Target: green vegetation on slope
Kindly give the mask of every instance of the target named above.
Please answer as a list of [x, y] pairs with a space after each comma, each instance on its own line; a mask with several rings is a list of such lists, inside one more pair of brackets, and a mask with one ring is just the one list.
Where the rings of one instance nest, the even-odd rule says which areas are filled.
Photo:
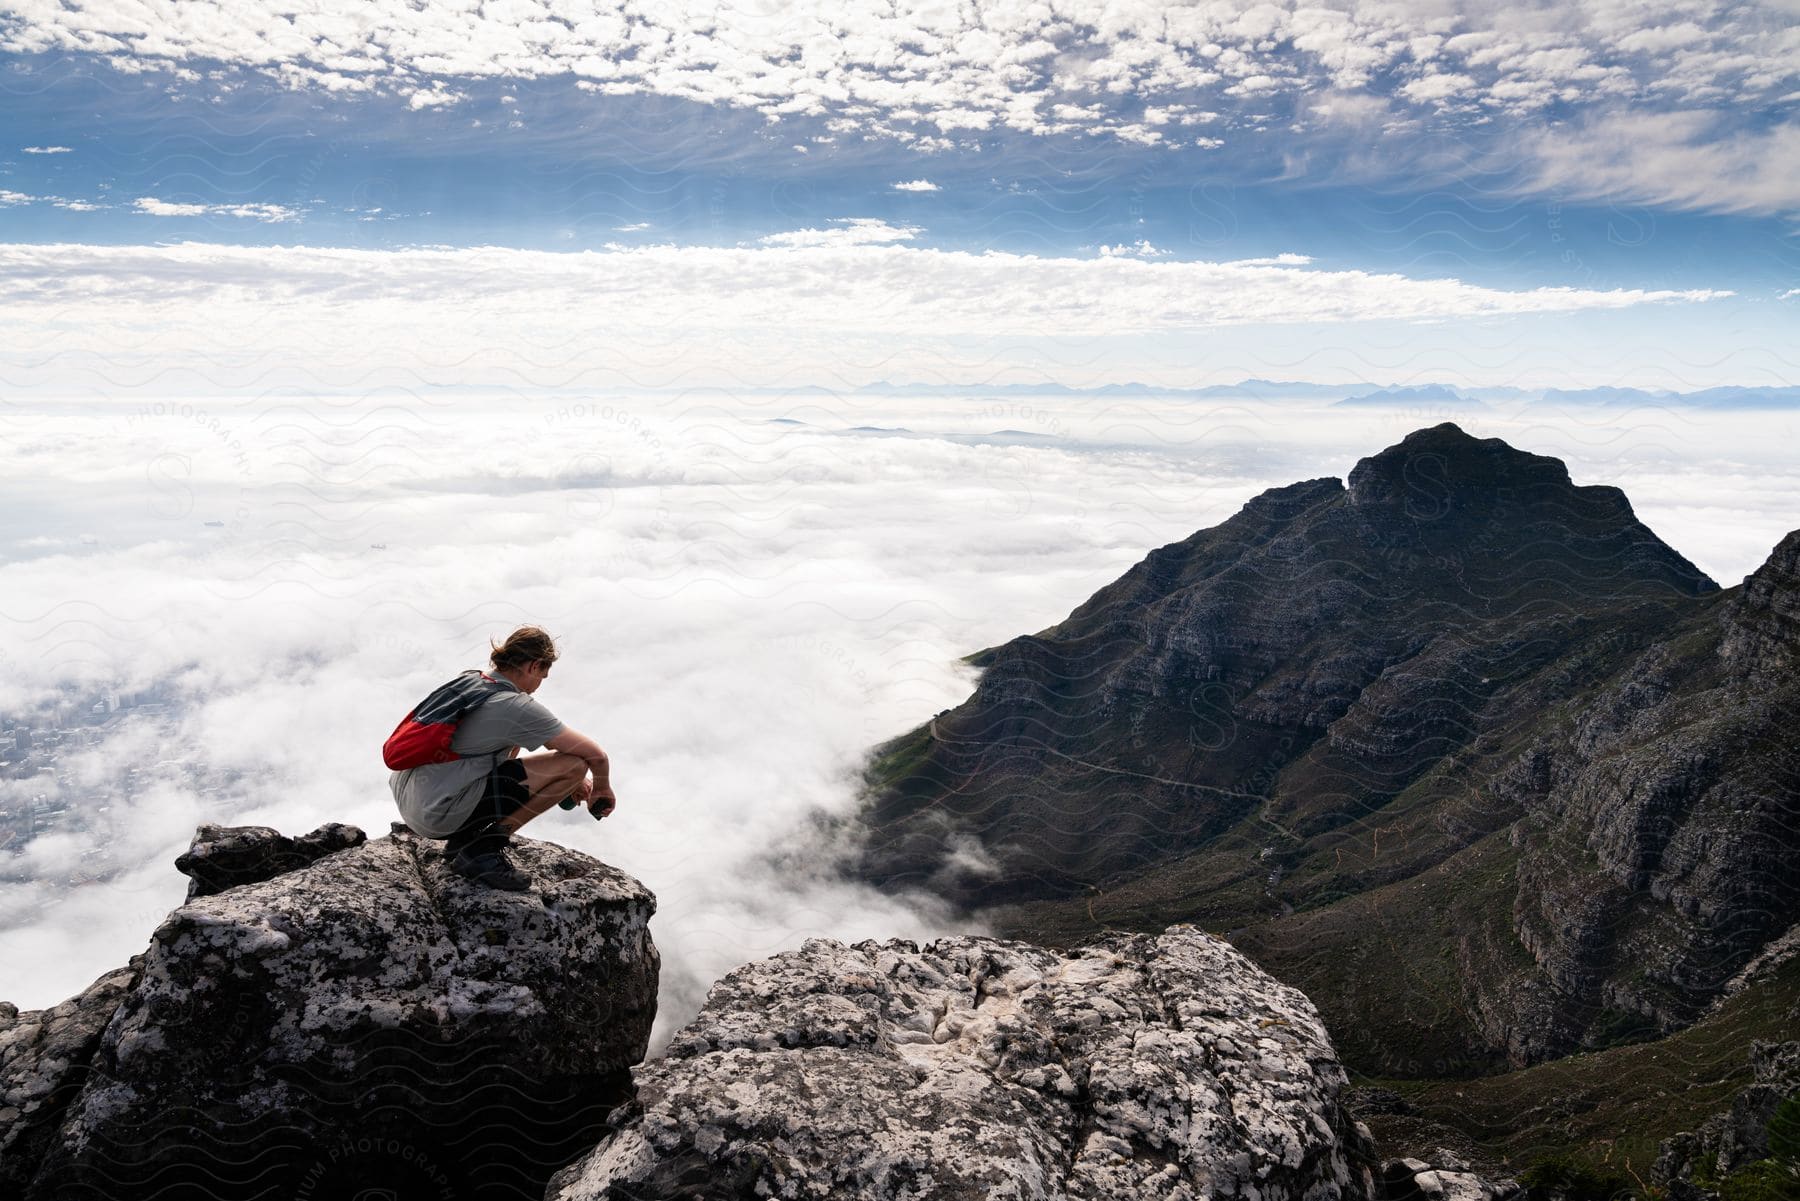
[[[1800, 960], [1794, 960], [1690, 1027], [1660, 1039], [1576, 1055], [1500, 1075], [1468, 1080], [1356, 1080], [1394, 1090], [1407, 1100], [1411, 1113], [1367, 1115], [1367, 1120], [1385, 1154], [1417, 1153], [1448, 1141], [1470, 1148], [1484, 1161], [1519, 1173], [1534, 1165], [1564, 1163], [1645, 1186], [1662, 1139], [1696, 1128], [1728, 1107], [1734, 1094], [1752, 1080], [1746, 1054], [1753, 1041], [1791, 1039], [1800, 1028]], [[1745, 1177], [1742, 1201], [1763, 1185]]]

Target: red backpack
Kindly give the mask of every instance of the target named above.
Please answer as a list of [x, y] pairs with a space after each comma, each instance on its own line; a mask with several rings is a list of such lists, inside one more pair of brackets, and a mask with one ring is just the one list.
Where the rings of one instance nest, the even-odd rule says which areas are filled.
[[457, 725], [471, 711], [500, 693], [514, 691], [511, 686], [479, 671], [470, 669], [432, 692], [402, 720], [383, 745], [383, 760], [389, 769], [398, 771], [425, 765], [455, 761], [463, 757], [450, 748]]

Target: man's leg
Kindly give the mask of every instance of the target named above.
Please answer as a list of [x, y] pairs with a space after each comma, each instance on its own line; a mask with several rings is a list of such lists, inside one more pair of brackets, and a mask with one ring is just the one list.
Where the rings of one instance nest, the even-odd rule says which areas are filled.
[[461, 827], [446, 839], [445, 848], [453, 872], [479, 884], [508, 891], [525, 891], [532, 885], [530, 876], [506, 863], [502, 854], [511, 832], [502, 824], [529, 800], [524, 767], [515, 760], [506, 760], [495, 765], [484, 782], [478, 805]]
[[528, 801], [498, 824], [509, 836], [536, 816], [555, 806], [577, 789], [586, 776], [588, 768], [585, 760], [564, 752], [551, 752], [520, 757], [517, 762], [524, 768], [526, 787], [530, 795]]
[[445, 853], [454, 859], [460, 854], [480, 856], [497, 852], [504, 847], [512, 831], [500, 824], [529, 802], [525, 771], [522, 763], [515, 760], [502, 760], [492, 769], [484, 782], [482, 794], [476, 806], [459, 829], [446, 838]]

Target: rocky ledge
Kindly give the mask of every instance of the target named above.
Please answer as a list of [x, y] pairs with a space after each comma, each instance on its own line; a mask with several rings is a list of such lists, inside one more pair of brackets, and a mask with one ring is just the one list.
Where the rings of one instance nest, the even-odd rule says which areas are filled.
[[332, 1197], [376, 1189], [407, 1197], [539, 1197], [550, 1173], [594, 1144], [608, 1115], [630, 1091], [629, 1067], [643, 1059], [654, 1014], [659, 961], [647, 929], [655, 898], [634, 879], [578, 852], [520, 838], [510, 856], [534, 883], [528, 892], [501, 892], [468, 883], [450, 872], [439, 845], [398, 827], [374, 841], [349, 827], [330, 827], [294, 841], [260, 828], [203, 827], [184, 864], [207, 865], [207, 889], [164, 919], [145, 953], [66, 1003], [40, 1012], [0, 1008], [0, 1195], [27, 1197]]
[[739, 968], [715, 985], [700, 1016], [675, 1037], [665, 1057], [637, 1072], [638, 1097], [592, 1154], [555, 1175], [547, 1196], [557, 1201], [707, 1197], [858, 1198], [1244, 1198], [1250, 1201], [1362, 1199], [1377, 1189], [1369, 1133], [1342, 1106], [1345, 1077], [1312, 1004], [1300, 992], [1273, 981], [1227, 944], [1189, 926], [1156, 935], [1113, 936], [1065, 955], [1024, 943], [959, 937], [931, 943], [808, 941], [801, 950]]

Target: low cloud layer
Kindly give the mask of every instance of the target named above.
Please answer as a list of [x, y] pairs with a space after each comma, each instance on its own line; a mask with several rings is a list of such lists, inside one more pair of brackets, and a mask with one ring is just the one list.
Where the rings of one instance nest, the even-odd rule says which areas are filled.
[[[621, 807], [605, 824], [554, 811], [525, 830], [598, 855], [644, 879], [661, 899], [653, 931], [665, 955], [664, 1029], [690, 1015], [717, 974], [810, 936], [925, 936], [951, 925], [931, 904], [838, 882], [806, 831], [815, 815], [848, 812], [865, 751], [967, 695], [962, 654], [1053, 623], [1152, 548], [1222, 520], [1263, 487], [1334, 473], [1440, 416], [1427, 412], [1296, 412], [1293, 406], [1078, 399], [579, 397], [541, 386], [490, 397], [423, 387], [348, 395], [280, 392], [207, 405], [147, 392], [106, 402], [8, 405], [0, 436], [0, 713], [29, 716], [66, 699], [164, 689], [168, 718], [124, 716], [66, 754], [65, 780], [0, 781], [0, 804], [60, 807], [25, 848], [0, 857], [0, 953], [12, 967], [8, 999], [27, 1007], [55, 1003], [138, 949], [185, 884], [170, 865], [200, 821], [266, 824], [294, 833], [337, 819], [381, 834], [395, 816], [377, 749], [400, 712], [517, 623], [540, 622], [558, 634], [565, 655], [542, 700], [613, 754]], [[1728, 585], [1757, 564], [1800, 514], [1789, 416], [1589, 415], [1538, 410], [1461, 420], [1471, 432], [1568, 459], [1577, 482], [1621, 484], [1652, 528]], [[72, 885], [100, 849], [114, 873], [98, 884]]]

